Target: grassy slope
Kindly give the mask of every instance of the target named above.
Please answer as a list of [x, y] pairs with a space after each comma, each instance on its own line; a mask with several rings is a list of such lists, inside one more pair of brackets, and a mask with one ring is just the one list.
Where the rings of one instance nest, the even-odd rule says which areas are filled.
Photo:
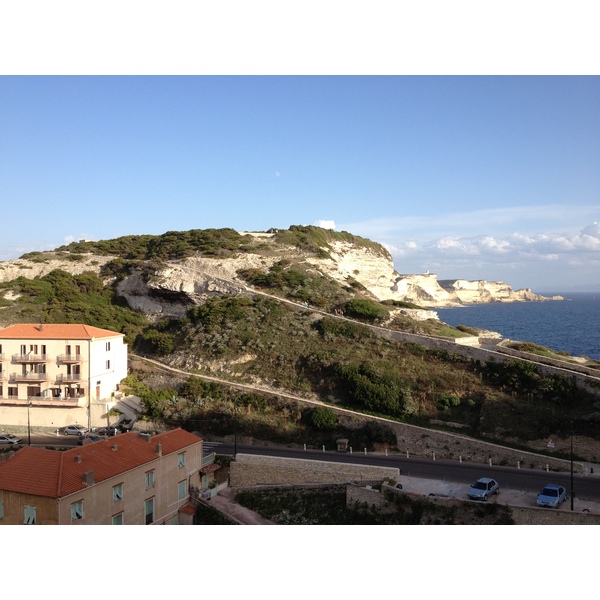
[[[83, 322], [124, 332], [134, 348], [170, 360], [221, 368], [225, 374], [241, 381], [257, 380], [268, 383], [275, 389], [285, 389], [404, 420], [425, 424], [432, 417], [467, 423], [473, 434], [511, 435], [525, 440], [560, 431], [574, 417], [579, 431], [595, 435], [598, 411], [591, 399], [563, 382], [544, 379], [515, 367], [495, 370], [445, 353], [427, 351], [421, 347], [382, 340], [357, 323], [342, 324], [329, 318], [316, 319], [310, 311], [300, 311], [268, 298], [218, 298], [190, 311], [187, 318], [150, 325], [143, 315], [133, 312], [100, 278], [90, 273], [74, 276], [58, 271], [32, 281], [22, 277], [1, 287], [19, 296], [15, 301], [3, 300], [2, 322]], [[120, 255], [120, 259], [107, 267], [108, 275], [124, 274], [135, 260], [138, 267], [199, 252], [216, 257], [249, 250], [261, 252], [261, 241], [231, 230], [193, 230], [189, 232], [170, 232], [161, 236], [131, 236], [100, 242], [77, 242], [60, 250], [67, 253], [92, 252]], [[342, 286], [291, 260], [282, 260], [269, 271], [245, 274], [255, 284], [272, 293], [299, 301], [309, 301], [328, 310], [343, 309], [348, 316], [374, 323], [385, 322], [393, 305], [374, 302], [356, 285]], [[357, 237], [310, 227], [298, 227], [276, 233], [278, 241], [315, 254], [326, 253], [331, 241], [344, 240], [386, 251], [377, 245]], [[393, 327], [419, 333], [460, 335], [458, 331], [435, 322], [419, 322], [399, 316], [392, 323]], [[305, 419], [289, 410], [288, 425], [298, 427]], [[253, 415], [269, 412], [264, 404]]]

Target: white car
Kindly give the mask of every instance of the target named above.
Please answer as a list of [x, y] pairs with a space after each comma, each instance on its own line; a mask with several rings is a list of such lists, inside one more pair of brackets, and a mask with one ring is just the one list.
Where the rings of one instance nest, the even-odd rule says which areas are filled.
[[496, 480], [490, 478], [484, 477], [472, 484], [467, 494], [470, 499], [486, 501], [491, 494], [498, 494], [500, 490], [500, 487]]
[[11, 434], [3, 434], [5, 435], [0, 435], [0, 444], [20, 444], [22, 443], [22, 439], [15, 436]]
[[63, 432], [64, 435], [82, 435], [88, 432], [88, 430], [84, 427], [80, 425], [72, 425], [64, 427]]
[[544, 487], [537, 497], [537, 505], [540, 507], [544, 507], [559, 508], [560, 504], [566, 500], [567, 494], [567, 490], [562, 486], [555, 484], [549, 484]]

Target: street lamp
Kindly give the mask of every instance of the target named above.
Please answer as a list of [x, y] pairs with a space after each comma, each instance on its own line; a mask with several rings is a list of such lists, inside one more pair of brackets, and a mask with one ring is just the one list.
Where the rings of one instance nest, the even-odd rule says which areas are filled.
[[237, 456], [237, 403], [234, 399], [234, 458], [238, 457]]
[[30, 417], [30, 407], [32, 406], [32, 402], [28, 401], [27, 409], [28, 423], [28, 446], [31, 446], [31, 436]]

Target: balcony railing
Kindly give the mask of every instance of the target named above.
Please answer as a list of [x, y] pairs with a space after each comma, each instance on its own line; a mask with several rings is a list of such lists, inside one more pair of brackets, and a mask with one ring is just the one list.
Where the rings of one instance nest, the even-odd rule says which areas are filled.
[[14, 395], [10, 395], [6, 398], [0, 398], [0, 405], [26, 406], [29, 405], [34, 407], [39, 406], [54, 407], [67, 406], [71, 407], [76, 406], [79, 400], [84, 397], [84, 395], [73, 397], [34, 396], [29, 396], [26, 398], [20, 398]]
[[57, 374], [56, 377], [56, 384], [65, 383], [77, 382], [82, 381], [82, 374]]
[[47, 373], [29, 372], [31, 373], [20, 373], [22, 374], [15, 373], [11, 373], [9, 378], [9, 382], [13, 382], [46, 381], [49, 377]]
[[81, 354], [63, 354], [57, 356], [57, 362], [62, 363], [73, 363], [82, 362], [83, 358]]
[[50, 360], [47, 354], [39, 354], [28, 353], [24, 354], [12, 354], [12, 362], [17, 363], [27, 363], [42, 362], [46, 362]]

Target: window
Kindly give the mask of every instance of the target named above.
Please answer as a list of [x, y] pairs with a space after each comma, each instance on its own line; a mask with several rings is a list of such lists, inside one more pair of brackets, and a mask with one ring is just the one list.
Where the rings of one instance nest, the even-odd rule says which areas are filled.
[[113, 516], [112, 519], [112, 525], [123, 525], [124, 523], [124, 516], [123, 512]]
[[111, 349], [111, 344], [110, 342], [106, 342], [106, 351], [110, 351]]
[[185, 480], [178, 483], [178, 499], [179, 501], [183, 500], [187, 498], [187, 487], [186, 482]]
[[154, 498], [149, 498], [151, 499], [146, 500], [144, 504], [145, 514], [145, 525], [151, 524], [154, 520]]
[[79, 520], [83, 518], [83, 501], [79, 501], [74, 503], [71, 505], [71, 519], [72, 521]]
[[154, 475], [155, 473], [153, 469], [152, 471], [145, 472], [145, 484], [146, 488], [149, 488], [154, 486], [154, 480], [155, 482]]
[[107, 360], [106, 363], [106, 370], [110, 370], [110, 360]]
[[3, 503], [4, 502], [0, 501], [0, 519], [3, 519], [4, 515], [4, 512]]
[[178, 468], [181, 468], [185, 466], [186, 461], [185, 452], [178, 454]]
[[36, 507], [28, 505], [24, 507], [24, 524], [31, 525], [36, 524]]
[[113, 495], [113, 501], [115, 502], [123, 499], [123, 485], [122, 483], [112, 487]]

